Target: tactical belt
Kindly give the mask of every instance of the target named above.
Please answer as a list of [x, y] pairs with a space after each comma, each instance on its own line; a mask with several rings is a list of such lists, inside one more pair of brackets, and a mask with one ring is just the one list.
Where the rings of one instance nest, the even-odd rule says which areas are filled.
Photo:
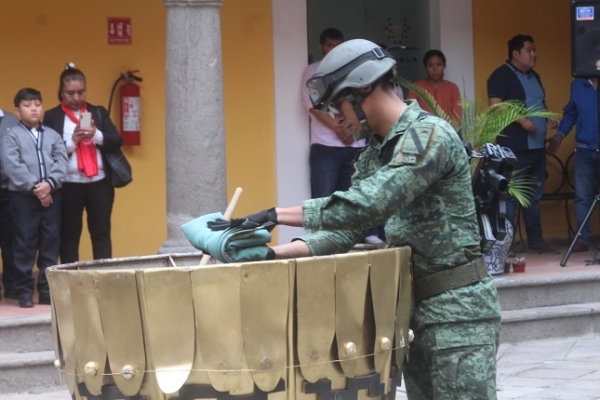
[[415, 301], [419, 301], [423, 299], [437, 295], [446, 291], [474, 284], [488, 276], [488, 271], [482, 257], [466, 264], [447, 270], [438, 272], [414, 281], [415, 297]]

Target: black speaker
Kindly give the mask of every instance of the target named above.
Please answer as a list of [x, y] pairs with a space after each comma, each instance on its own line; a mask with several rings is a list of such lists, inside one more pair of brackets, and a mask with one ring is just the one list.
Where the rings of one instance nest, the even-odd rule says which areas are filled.
[[589, 0], [587, 1], [571, 0], [571, 41], [572, 75], [575, 77], [596, 77], [600, 76], [600, 1]]

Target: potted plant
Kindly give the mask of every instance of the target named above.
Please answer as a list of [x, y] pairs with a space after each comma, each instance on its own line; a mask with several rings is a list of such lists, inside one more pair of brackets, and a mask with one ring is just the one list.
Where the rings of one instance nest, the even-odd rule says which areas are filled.
[[[397, 77], [396, 80], [398, 84], [412, 91], [417, 95], [422, 98], [435, 115], [447, 121], [459, 132], [463, 140], [469, 142], [472, 146], [474, 153], [478, 152], [483, 144], [493, 142], [507, 126], [519, 119], [527, 117], [540, 117], [550, 119], [558, 118], [558, 114], [552, 112], [526, 107], [522, 102], [512, 101], [506, 101], [489, 106], [481, 101], [477, 100], [471, 100], [464, 96], [461, 98], [462, 116], [446, 114], [439, 106], [432, 95], [426, 90], [401, 77]], [[514, 234], [514, 230], [510, 222], [506, 221], [506, 235], [504, 240], [496, 242], [484, 256], [488, 269], [492, 275], [499, 275], [504, 273], [504, 267]], [[522, 175], [515, 170], [509, 181], [508, 192], [513, 197], [524, 207], [529, 207], [535, 191], [534, 185], [540, 185], [534, 178]], [[477, 164], [477, 158], [471, 157], [471, 174], [475, 171]]]
[[524, 257], [515, 257], [512, 264], [513, 266], [513, 272], [518, 273], [523, 273], [525, 272], [526, 264], [526, 258]]

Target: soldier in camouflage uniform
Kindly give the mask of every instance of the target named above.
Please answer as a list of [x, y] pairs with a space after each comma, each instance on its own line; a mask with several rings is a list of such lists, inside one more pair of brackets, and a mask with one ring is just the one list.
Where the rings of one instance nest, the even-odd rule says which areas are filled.
[[[414, 400], [467, 399], [496, 399], [496, 354], [499, 340], [500, 316], [496, 287], [481, 260], [479, 231], [471, 184], [468, 156], [458, 135], [448, 123], [421, 110], [415, 101], [404, 102], [395, 95], [390, 80], [393, 76], [395, 61], [391, 55], [369, 41], [357, 39], [340, 44], [325, 57], [316, 75], [307, 82], [315, 109], [333, 111], [338, 122], [357, 132], [365, 125], [374, 133], [370, 142], [357, 161], [352, 187], [347, 192], [337, 192], [329, 197], [305, 201], [301, 207], [273, 208], [245, 217], [259, 224], [269, 222], [304, 227], [308, 234], [291, 243], [274, 247], [267, 258], [282, 258], [323, 255], [347, 252], [370, 227], [385, 223], [385, 231], [390, 245], [410, 245], [413, 252], [413, 275], [416, 291], [415, 308], [411, 326], [415, 334], [404, 370], [408, 399]], [[485, 270], [481, 276], [451, 287], [444, 284], [444, 276], [436, 287], [422, 285], [427, 278], [434, 281], [444, 274], [475, 267]]]

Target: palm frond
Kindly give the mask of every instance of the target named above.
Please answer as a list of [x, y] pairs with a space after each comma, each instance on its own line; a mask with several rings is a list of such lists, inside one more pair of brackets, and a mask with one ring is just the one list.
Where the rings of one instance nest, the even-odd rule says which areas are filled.
[[478, 100], [472, 101], [463, 97], [461, 104], [463, 108], [463, 118], [461, 128], [461, 133], [464, 140], [468, 140], [476, 148], [485, 143], [493, 142], [507, 126], [521, 118], [526, 118], [537, 117], [549, 119], [557, 118], [558, 114], [533, 107], [526, 107], [523, 103], [515, 101], [507, 101], [495, 104], [488, 107]]
[[[479, 150], [484, 143], [492, 143], [508, 125], [522, 118], [538, 117], [548, 119], [557, 119], [559, 114], [534, 107], [527, 107], [522, 102], [514, 101], [505, 101], [490, 106], [479, 99], [471, 100], [464, 96], [461, 98], [462, 116], [461, 120], [447, 114], [440, 108], [435, 99], [428, 91], [401, 77], [397, 76], [395, 82], [413, 92], [423, 100], [435, 115], [445, 120], [458, 130], [464, 140], [470, 142], [475, 150]], [[519, 175], [520, 170], [514, 172], [509, 182], [509, 193], [524, 207], [529, 207], [536, 192], [535, 185], [541, 184], [532, 177]], [[472, 174], [476, 169], [477, 161], [473, 158], [471, 168]]]
[[523, 176], [521, 170], [519, 170], [514, 172], [509, 182], [508, 192], [525, 208], [531, 206], [534, 195], [535, 197], [536, 190], [535, 186], [541, 185], [541, 183], [531, 176]]

